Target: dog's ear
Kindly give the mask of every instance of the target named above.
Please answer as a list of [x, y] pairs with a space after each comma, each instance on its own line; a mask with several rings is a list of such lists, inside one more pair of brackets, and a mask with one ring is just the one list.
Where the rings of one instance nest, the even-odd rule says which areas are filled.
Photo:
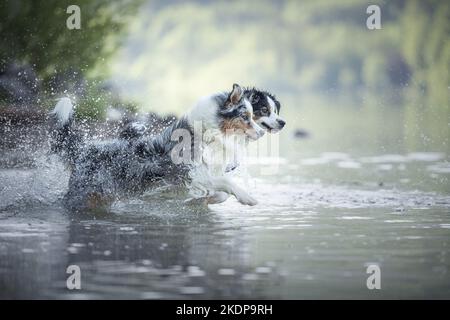
[[276, 109], [276, 113], [278, 114], [280, 113], [281, 105], [279, 101], [277, 100], [275, 101]]
[[243, 95], [243, 89], [237, 84], [233, 84], [233, 88], [228, 98], [229, 102], [234, 105], [238, 103], [241, 99]]

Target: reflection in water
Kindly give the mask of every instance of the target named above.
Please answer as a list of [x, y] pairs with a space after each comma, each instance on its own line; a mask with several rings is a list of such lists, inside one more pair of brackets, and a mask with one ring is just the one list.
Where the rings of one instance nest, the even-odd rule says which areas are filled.
[[[349, 298], [450, 297], [448, 268], [449, 220], [450, 197], [428, 193], [391, 190], [366, 190], [362, 188], [323, 186], [319, 184], [267, 184], [262, 179], [259, 183], [258, 195], [261, 205], [244, 210], [236, 201], [230, 200], [224, 205], [216, 205], [207, 210], [158, 199], [132, 200], [117, 204], [107, 216], [70, 216], [61, 209], [29, 209], [2, 221], [0, 228], [0, 272], [1, 298], [64, 298], [68, 299], [105, 298], [328, 298], [336, 297]], [[376, 294], [365, 287], [367, 265], [372, 263], [380, 265], [383, 277], [383, 290]], [[66, 268], [72, 264], [80, 266], [82, 274], [82, 291], [70, 291], [65, 288]]]
[[[140, 213], [114, 213], [109, 217], [96, 220], [78, 217], [69, 219], [64, 212], [26, 214], [36, 216], [36, 222], [22, 224], [16, 221], [2, 225], [0, 235], [2, 240], [1, 267], [2, 298], [81, 298], [96, 297], [119, 298], [164, 298], [199, 297], [265, 297], [271, 290], [264, 289], [274, 281], [263, 267], [255, 270], [246, 258], [249, 249], [245, 239], [235, 233], [236, 227], [227, 225], [213, 212], [203, 212], [197, 208], [190, 212], [175, 213], [159, 212], [154, 203], [147, 203]], [[82, 291], [75, 292], [65, 289], [66, 269], [70, 265], [79, 265], [82, 271]], [[228, 274], [220, 271], [224, 267], [234, 271]], [[48, 223], [57, 217], [60, 223]], [[180, 211], [180, 207], [172, 207], [174, 211]], [[13, 273], [16, 277], [5, 277]]]
[[[62, 278], [67, 262], [67, 256], [65, 252], [65, 245], [67, 241], [66, 227], [69, 219], [61, 214], [61, 210], [49, 207], [45, 211], [32, 209], [21, 214], [11, 214], [12, 218], [0, 219], [0, 298], [4, 299], [19, 298], [40, 298], [49, 285], [58, 281]], [[2, 217], [9, 215], [6, 213], [2, 213]]]

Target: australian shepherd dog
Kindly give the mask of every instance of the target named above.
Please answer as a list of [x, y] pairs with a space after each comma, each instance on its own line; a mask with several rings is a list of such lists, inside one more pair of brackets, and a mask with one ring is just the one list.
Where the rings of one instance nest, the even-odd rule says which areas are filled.
[[280, 103], [270, 93], [253, 89], [245, 89], [235, 84], [230, 92], [223, 92], [200, 99], [189, 112], [158, 134], [153, 136], [137, 135], [132, 139], [120, 138], [102, 141], [85, 141], [75, 123], [74, 112], [75, 108], [69, 98], [60, 99], [51, 114], [51, 127], [50, 134], [52, 151], [61, 156], [71, 170], [67, 194], [64, 199], [65, 205], [70, 209], [76, 211], [107, 206], [119, 198], [138, 195], [161, 184], [185, 187], [192, 198], [204, 200], [208, 204], [224, 202], [229, 196], [234, 196], [243, 205], [256, 205], [257, 201], [241, 187], [237, 185], [224, 175], [214, 175], [203, 158], [203, 152], [210, 147], [212, 141], [217, 142], [225, 141], [224, 137], [232, 135], [251, 140], [257, 140], [267, 132], [276, 132], [282, 129], [285, 123], [279, 116]]

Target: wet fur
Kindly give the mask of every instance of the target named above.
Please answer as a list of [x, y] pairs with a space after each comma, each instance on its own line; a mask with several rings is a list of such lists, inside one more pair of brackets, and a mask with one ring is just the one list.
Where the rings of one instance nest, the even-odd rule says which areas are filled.
[[[171, 140], [173, 132], [178, 129], [188, 130], [193, 137], [192, 122], [200, 120], [208, 128], [218, 127], [227, 118], [226, 114], [233, 113], [235, 108], [251, 108], [250, 104], [243, 95], [243, 90], [235, 84], [230, 94], [217, 94], [205, 99], [196, 105], [191, 112], [171, 125], [158, 135], [152, 136], [142, 136], [132, 139], [116, 139], [89, 143], [84, 141], [74, 123], [73, 107], [70, 101], [66, 97], [60, 100], [52, 113], [50, 134], [52, 151], [60, 155], [71, 168], [71, 173], [68, 191], [64, 199], [65, 205], [70, 209], [76, 211], [91, 209], [108, 205], [118, 198], [141, 194], [145, 191], [155, 186], [158, 182], [173, 185], [184, 185], [191, 184], [197, 188], [206, 190], [205, 199], [206, 203], [215, 203], [225, 201], [229, 195], [233, 195], [243, 204], [253, 205], [257, 202], [241, 188], [237, 186], [225, 177], [211, 177], [203, 164], [199, 166], [192, 164], [174, 164], [171, 157], [171, 152], [178, 142]], [[257, 134], [263, 134], [262, 130], [250, 118], [253, 128]], [[194, 152], [194, 138], [190, 149]], [[240, 98], [230, 105], [228, 100], [232, 101]]]
[[138, 195], [159, 182], [171, 184], [183, 184], [189, 181], [187, 174], [189, 167], [183, 164], [174, 165], [169, 154], [176, 142], [169, 140], [173, 131], [181, 128], [191, 130], [189, 125], [185, 119], [181, 119], [163, 131], [163, 133], [154, 137], [143, 137], [129, 142], [122, 139], [118, 139], [96, 143], [89, 143], [80, 147], [75, 157], [68, 157], [69, 163], [74, 163], [69, 182], [69, 190], [64, 199], [66, 206], [73, 210], [92, 209], [98, 206], [104, 206], [121, 197]]
[[[276, 96], [268, 91], [256, 88], [244, 88], [244, 94], [251, 102], [253, 110], [253, 119], [258, 123], [260, 119], [266, 116], [271, 116], [270, 107], [268, 103], [267, 97], [270, 97], [273, 101], [275, 105], [275, 113], [279, 115], [281, 107], [281, 103], [277, 100]], [[123, 127], [120, 136], [129, 139], [134, 139], [145, 134], [145, 131], [141, 129], [143, 124], [136, 122], [132, 122]], [[218, 115], [218, 117], [223, 117], [223, 121], [220, 125], [222, 132], [239, 127], [240, 130], [244, 130], [249, 127], [235, 122], [233, 118], [237, 116], [235, 110], [227, 114]], [[214, 98], [219, 105], [225, 104], [229, 94], [228, 92], [223, 92], [216, 95]], [[262, 112], [265, 108], [269, 110], [269, 112]], [[283, 123], [278, 130], [282, 129], [284, 125]], [[269, 129], [263, 126], [263, 129], [267, 130]], [[252, 98], [257, 100], [252, 101]], [[272, 131], [276, 132], [277, 130]]]

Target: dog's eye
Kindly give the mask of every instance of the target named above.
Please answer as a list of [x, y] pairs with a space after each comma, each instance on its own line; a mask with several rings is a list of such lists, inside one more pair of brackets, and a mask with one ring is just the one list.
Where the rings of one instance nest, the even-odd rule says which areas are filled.
[[241, 116], [243, 120], [247, 121], [249, 119], [249, 115], [247, 114], [242, 114], [242, 116]]
[[268, 113], [268, 108], [266, 107], [264, 107], [260, 110], [264, 113]]

